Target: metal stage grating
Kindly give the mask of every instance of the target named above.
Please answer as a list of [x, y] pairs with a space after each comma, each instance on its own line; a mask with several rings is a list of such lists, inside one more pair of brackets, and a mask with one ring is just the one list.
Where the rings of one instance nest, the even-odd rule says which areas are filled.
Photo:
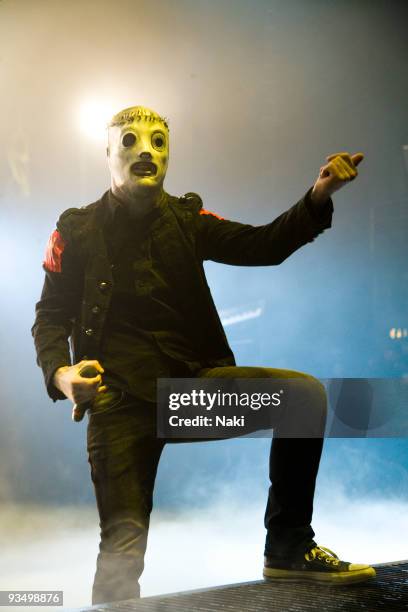
[[377, 577], [365, 583], [345, 586], [318, 585], [314, 583], [256, 581], [163, 595], [75, 609], [75, 612], [101, 611], [118, 612], [290, 612], [352, 612], [357, 611], [378, 612], [408, 611], [408, 560], [393, 563], [376, 565]]

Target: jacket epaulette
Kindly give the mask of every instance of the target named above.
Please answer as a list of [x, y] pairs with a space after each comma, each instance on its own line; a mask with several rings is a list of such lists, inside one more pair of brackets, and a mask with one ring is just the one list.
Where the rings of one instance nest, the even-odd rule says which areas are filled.
[[83, 206], [79, 208], [77, 207], [73, 207], [66, 210], [60, 215], [59, 220], [64, 220], [68, 217], [72, 215], [82, 215], [86, 213], [88, 208], [88, 206]]
[[90, 217], [90, 213], [95, 209], [97, 202], [93, 202], [90, 204], [79, 207], [73, 207], [69, 208], [62, 213], [59, 218], [56, 225], [57, 229], [63, 234], [70, 235], [73, 231], [76, 236], [79, 231], [79, 236], [83, 227], [85, 219], [86, 220]]
[[203, 207], [203, 203], [201, 198], [197, 193], [191, 192], [189, 192], [179, 198], [179, 203], [184, 204], [193, 208], [197, 211], [201, 209]]
[[57, 223], [57, 227], [59, 230], [61, 226], [66, 228], [66, 226], [70, 227], [72, 220], [75, 224], [75, 217], [79, 216], [83, 216], [86, 212], [85, 207], [77, 208], [72, 207], [66, 210], [62, 213], [58, 219]]

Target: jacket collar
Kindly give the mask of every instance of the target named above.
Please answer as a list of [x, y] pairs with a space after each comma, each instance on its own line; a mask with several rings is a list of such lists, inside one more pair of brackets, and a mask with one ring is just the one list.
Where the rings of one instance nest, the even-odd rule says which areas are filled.
[[103, 203], [108, 209], [107, 215], [110, 221], [114, 220], [117, 216], [117, 215], [122, 213], [125, 217], [128, 217], [131, 223], [143, 223], [146, 221], [153, 221], [162, 215], [167, 207], [169, 198], [168, 194], [165, 191], [156, 206], [143, 217], [139, 218], [135, 216], [132, 216], [128, 206], [122, 202], [112, 193], [110, 188], [101, 199], [107, 201]]
[[[93, 231], [97, 229], [103, 230], [104, 234], [110, 228], [114, 221], [117, 213], [123, 206], [121, 202], [114, 196], [109, 189], [100, 198], [92, 204], [86, 207], [91, 213], [87, 226], [89, 230]], [[160, 203], [157, 215], [152, 225], [152, 229], [156, 229], [164, 223], [169, 222], [169, 216], [172, 217], [170, 209], [175, 213], [178, 207], [174, 207], [174, 203], [178, 199], [164, 191], [164, 196]]]

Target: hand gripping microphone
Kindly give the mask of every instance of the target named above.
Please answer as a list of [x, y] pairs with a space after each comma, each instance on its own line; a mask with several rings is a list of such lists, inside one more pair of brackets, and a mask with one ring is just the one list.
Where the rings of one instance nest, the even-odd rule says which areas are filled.
[[[72, 420], [76, 422], [81, 422], [86, 412], [92, 405], [92, 401], [88, 401], [80, 404], [74, 404], [72, 412]], [[87, 378], [94, 378], [100, 373], [95, 366], [91, 365], [86, 365], [79, 372], [79, 376]]]

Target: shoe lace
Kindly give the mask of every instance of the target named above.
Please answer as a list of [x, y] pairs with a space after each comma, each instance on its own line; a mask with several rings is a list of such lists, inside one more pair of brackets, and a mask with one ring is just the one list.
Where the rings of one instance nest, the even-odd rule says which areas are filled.
[[329, 564], [335, 566], [339, 565], [340, 561], [338, 557], [334, 552], [327, 548], [320, 546], [315, 546], [308, 551], [305, 555], [305, 560], [311, 561], [316, 558]]

